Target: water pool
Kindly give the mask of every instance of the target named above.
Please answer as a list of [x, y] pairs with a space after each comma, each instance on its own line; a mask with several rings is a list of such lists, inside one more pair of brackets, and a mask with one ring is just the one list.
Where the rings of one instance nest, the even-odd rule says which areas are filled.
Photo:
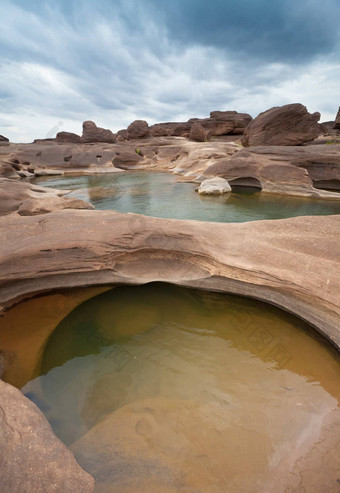
[[[17, 325], [28, 336], [22, 346], [22, 355], [36, 354], [35, 372], [22, 387], [22, 391], [42, 409], [57, 435], [69, 446], [84, 469], [95, 476], [98, 491], [230, 492], [295, 491], [285, 490], [287, 478], [295, 478], [290, 469], [310, 438], [317, 435], [325, 417], [338, 408], [340, 399], [339, 379], [340, 369], [338, 354], [303, 322], [288, 314], [263, 303], [234, 296], [186, 289], [160, 283], [142, 286], [118, 287], [89, 299], [78, 306], [58, 324], [39, 351], [32, 348], [51, 317], [54, 324], [56, 315], [65, 303], [59, 295], [52, 295], [26, 301], [9, 311], [0, 322], [1, 334], [14, 333]], [[322, 469], [325, 481], [337, 472]]]
[[196, 185], [192, 183], [177, 182], [175, 176], [167, 173], [133, 172], [86, 176], [44, 177], [35, 179], [34, 183], [61, 189], [73, 189], [71, 196], [90, 201], [96, 208], [102, 210], [113, 209], [124, 213], [129, 212], [158, 217], [180, 219], [188, 219], [223, 222], [242, 222], [267, 219], [279, 219], [307, 215], [317, 215], [340, 214], [340, 202], [316, 199], [299, 198], [266, 194], [254, 189], [245, 189], [218, 197], [201, 196], [195, 192]]

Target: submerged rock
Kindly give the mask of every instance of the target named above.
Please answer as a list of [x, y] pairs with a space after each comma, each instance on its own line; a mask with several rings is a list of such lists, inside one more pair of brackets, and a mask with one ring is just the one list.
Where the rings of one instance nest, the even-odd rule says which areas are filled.
[[43, 493], [51, 491], [60, 492], [73, 492], [80, 491], [85, 493], [93, 491], [94, 483], [92, 476], [83, 470], [76, 461], [72, 453], [54, 434], [46, 418], [36, 405], [24, 396], [19, 390], [0, 380], [0, 400], [1, 404], [0, 421], [0, 492], [5, 493], [25, 492], [30, 493]]
[[319, 136], [321, 130], [318, 122], [320, 118], [320, 113], [309, 114], [306, 107], [301, 104], [289, 104], [281, 107], [274, 107], [260, 114], [246, 127], [242, 141], [242, 144], [246, 146], [273, 145], [291, 146], [300, 145], [312, 141]]
[[208, 195], [221, 195], [226, 193], [231, 192], [231, 188], [228, 182], [228, 181], [223, 178], [219, 177], [214, 177], [216, 178], [207, 179], [203, 181], [202, 182], [197, 190], [199, 194]]

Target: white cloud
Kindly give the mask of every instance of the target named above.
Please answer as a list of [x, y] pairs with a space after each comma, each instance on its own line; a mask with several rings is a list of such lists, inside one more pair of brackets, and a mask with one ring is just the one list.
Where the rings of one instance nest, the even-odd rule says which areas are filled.
[[331, 55], [326, 59], [299, 66], [279, 63], [256, 63], [250, 58], [241, 59], [226, 50], [196, 45], [181, 46], [167, 37], [165, 29], [161, 25], [157, 25], [146, 11], [134, 12], [135, 2], [129, 1], [124, 8], [138, 18], [139, 29], [133, 29], [122, 15], [112, 10], [105, 16], [89, 4], [79, 4], [79, 15], [70, 21], [54, 6], [48, 3], [37, 13], [28, 12], [6, 1], [0, 21], [0, 39], [4, 47], [0, 64], [0, 132], [14, 141], [29, 141], [49, 135], [53, 129], [80, 132], [82, 120], [92, 119], [99, 125], [116, 131], [126, 126], [134, 119], [145, 119], [150, 123], [208, 116], [210, 111], [218, 109], [233, 109], [255, 115], [269, 107], [300, 101], [311, 111], [321, 111], [323, 120], [334, 119], [340, 99], [338, 85], [340, 67]]

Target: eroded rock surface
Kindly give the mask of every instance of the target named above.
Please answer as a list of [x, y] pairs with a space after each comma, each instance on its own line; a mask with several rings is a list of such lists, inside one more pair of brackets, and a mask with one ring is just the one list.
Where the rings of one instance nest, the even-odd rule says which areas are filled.
[[117, 140], [115, 136], [111, 130], [105, 129], [99, 127], [92, 121], [83, 121], [83, 127], [82, 142], [86, 143], [95, 142], [100, 142], [113, 143]]
[[57, 133], [56, 138], [56, 142], [63, 142], [77, 143], [81, 143], [82, 140], [80, 136], [74, 133], [62, 131], [62, 132]]
[[221, 195], [228, 192], [231, 192], [231, 188], [227, 180], [224, 179], [220, 177], [214, 177], [216, 178], [207, 179], [202, 181], [198, 189], [198, 193], [204, 195]]
[[153, 281], [163, 281], [198, 288], [229, 292], [254, 297], [282, 307], [306, 320], [340, 347], [340, 334], [338, 327], [340, 312], [339, 296], [340, 288], [338, 244], [340, 228], [340, 216], [319, 216], [301, 217], [283, 220], [230, 224], [161, 219], [131, 214], [121, 214], [111, 211], [65, 211], [25, 218], [15, 215], [0, 218], [0, 235], [2, 239], [0, 246], [0, 305], [11, 304], [16, 300], [34, 293], [56, 288], [121, 283], [141, 284]]
[[130, 124], [127, 129], [128, 138], [130, 139], [134, 139], [143, 138], [149, 136], [149, 127], [147, 122], [142, 120], [136, 120]]
[[77, 491], [86, 492], [92, 492], [94, 487], [94, 479], [79, 466], [70, 451], [54, 434], [48, 422], [40, 410], [18, 390], [0, 380], [0, 489], [2, 493], [35, 493], [58, 492], [73, 493]]
[[[217, 175], [227, 179], [231, 185], [244, 185], [253, 186], [268, 192], [306, 196], [323, 197], [328, 197], [336, 200], [340, 200], [340, 195], [331, 191], [340, 189], [340, 146], [313, 145], [313, 146], [256, 146], [245, 149], [228, 159], [222, 159], [206, 170], [205, 177]], [[326, 192], [321, 189], [330, 190], [330, 192]]]
[[92, 204], [79, 199], [63, 197], [68, 191], [57, 190], [49, 188], [42, 187], [25, 182], [14, 181], [6, 178], [0, 178], [0, 215], [7, 215], [13, 213], [17, 213], [22, 216], [46, 214], [44, 213], [65, 209], [93, 209]]
[[253, 120], [249, 124], [246, 128], [242, 140], [243, 145], [247, 146], [270, 145], [293, 146], [300, 145], [312, 141], [317, 138], [321, 131], [318, 122], [320, 118], [320, 113], [309, 114], [306, 107], [301, 104], [290, 104], [280, 107], [274, 107], [260, 114]]

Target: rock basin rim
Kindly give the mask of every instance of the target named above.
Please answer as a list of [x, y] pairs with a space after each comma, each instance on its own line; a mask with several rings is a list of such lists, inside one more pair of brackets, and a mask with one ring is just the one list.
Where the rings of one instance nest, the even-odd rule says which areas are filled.
[[0, 304], [4, 310], [24, 298], [60, 289], [99, 285], [138, 284], [160, 281], [200, 289], [232, 293], [268, 302], [290, 312], [307, 321], [339, 349], [340, 336], [337, 326], [340, 310], [337, 294], [340, 290], [338, 277], [337, 234], [340, 224], [340, 216], [313, 216], [271, 221], [255, 221], [251, 223], [214, 223], [185, 220], [162, 219], [133, 214], [125, 214], [112, 211], [81, 211], [66, 210], [39, 216], [21, 217], [13, 214], [0, 218], [1, 247]]

